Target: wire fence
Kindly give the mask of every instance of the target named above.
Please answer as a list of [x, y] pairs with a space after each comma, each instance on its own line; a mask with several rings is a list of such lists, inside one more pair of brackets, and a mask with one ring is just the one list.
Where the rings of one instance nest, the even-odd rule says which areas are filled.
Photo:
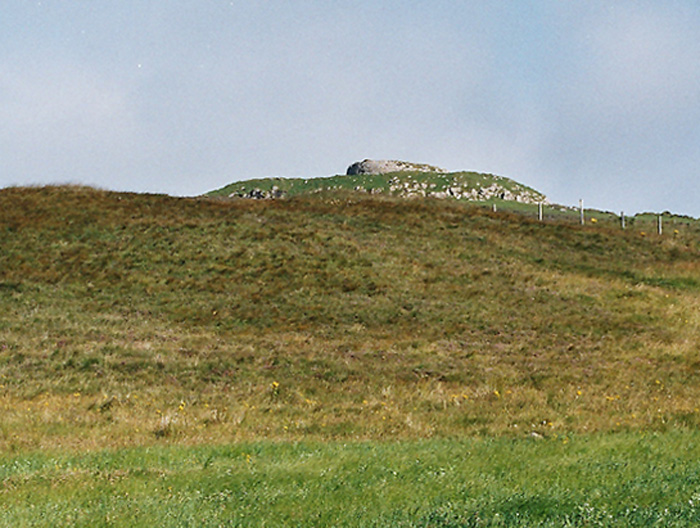
[[627, 216], [623, 210], [619, 214], [612, 212], [593, 209], [585, 209], [583, 200], [580, 200], [577, 207], [546, 203], [542, 202], [534, 204], [510, 203], [506, 201], [494, 202], [489, 205], [493, 212], [508, 212], [536, 218], [539, 222], [553, 222], [591, 226], [609, 227], [638, 232], [641, 236], [654, 235], [661, 236], [665, 235], [674, 236], [690, 232], [700, 234], [700, 220], [691, 217], [673, 214], [669, 212], [657, 213], [646, 212]]

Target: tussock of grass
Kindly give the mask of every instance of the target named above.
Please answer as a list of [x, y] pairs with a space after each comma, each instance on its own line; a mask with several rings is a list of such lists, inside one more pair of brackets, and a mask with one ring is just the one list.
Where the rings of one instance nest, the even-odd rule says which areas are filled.
[[700, 393], [695, 345], [699, 339], [697, 225], [684, 218], [678, 234], [641, 236], [637, 228], [621, 231], [603, 218], [594, 226], [579, 227], [565, 221], [540, 223], [527, 216], [438, 200], [405, 201], [354, 194], [323, 194], [276, 201], [230, 201], [112, 193], [77, 186], [0, 190], [0, 447], [9, 449], [197, 443], [260, 439], [407, 439], [487, 434], [552, 435], [572, 432], [693, 428], [698, 424]]

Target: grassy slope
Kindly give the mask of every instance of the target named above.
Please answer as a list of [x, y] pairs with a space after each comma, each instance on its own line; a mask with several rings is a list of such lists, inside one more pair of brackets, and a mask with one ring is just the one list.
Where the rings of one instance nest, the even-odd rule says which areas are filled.
[[417, 184], [426, 184], [431, 192], [446, 191], [448, 187], [459, 187], [465, 190], [484, 188], [496, 184], [514, 193], [528, 192], [543, 199], [545, 196], [531, 188], [505, 177], [473, 172], [438, 173], [432, 172], [405, 171], [396, 173], [378, 174], [341, 175], [303, 179], [299, 178], [267, 178], [235, 182], [211, 192], [207, 195], [227, 197], [232, 194], [243, 194], [254, 189], [269, 191], [276, 187], [288, 197], [328, 190], [348, 190], [363, 189], [367, 191], [390, 193], [392, 182], [399, 182], [413, 185]]
[[278, 201], [226, 201], [109, 193], [82, 188], [47, 188], [0, 191], [0, 446], [4, 449], [146, 445], [163, 442], [198, 443], [248, 439], [401, 439], [487, 434], [555, 436], [572, 432], [665, 429], [698, 425], [700, 393], [697, 349], [700, 333], [697, 225], [680, 226], [679, 233], [660, 237], [598, 225], [583, 228], [555, 222], [541, 224], [527, 218], [448, 201], [403, 201], [356, 195], [314, 196]]

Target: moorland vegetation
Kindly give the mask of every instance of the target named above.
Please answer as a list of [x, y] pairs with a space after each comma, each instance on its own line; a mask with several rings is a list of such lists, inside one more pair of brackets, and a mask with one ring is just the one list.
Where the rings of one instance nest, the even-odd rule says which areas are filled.
[[517, 435], [694, 427], [700, 419], [697, 344], [700, 340], [698, 226], [687, 222], [662, 237], [633, 228], [622, 231], [612, 221], [582, 227], [563, 221], [537, 222], [536, 218], [445, 200], [410, 201], [354, 194], [315, 195], [275, 201], [227, 200], [113, 193], [80, 187], [48, 187], [0, 191], [0, 290], [2, 336], [0, 344], [2, 447], [6, 449], [78, 444], [97, 447], [150, 443], [170, 439], [190, 443], [261, 438], [417, 438], [490, 434]]
[[[455, 200], [411, 200], [346, 191], [322, 192], [279, 200], [189, 198], [110, 192], [82, 187], [7, 188], [0, 191], [0, 419], [4, 504], [0, 520], [19, 526], [38, 515], [29, 497], [41, 497], [44, 525], [138, 525], [184, 526], [198, 519], [258, 526], [274, 510], [281, 525], [505, 526], [510, 525], [608, 525], [607, 510], [637, 526], [675, 518], [679, 526], [698, 518], [696, 494], [700, 470], [693, 450], [700, 418], [700, 273], [700, 227], [694, 219], [666, 216], [664, 235], [654, 234], [655, 217], [639, 215], [622, 231], [614, 214], [587, 212], [596, 222], [578, 226], [576, 213], [548, 207], [544, 222], [537, 221], [535, 206], [497, 201], [498, 210]], [[545, 492], [525, 462], [536, 454], [570, 469], [542, 474], [560, 483]], [[365, 488], [389, 499], [388, 506], [346, 502], [351, 489]], [[225, 509], [239, 494], [230, 488], [250, 490], [248, 510]], [[414, 475], [422, 459], [430, 469], [396, 487], [401, 475]], [[473, 478], [488, 484], [468, 492], [457, 483]], [[591, 467], [592, 481], [575, 476], [581, 467]], [[423, 484], [445, 491], [441, 496], [420, 491]], [[319, 507], [333, 492], [338, 490], [337, 503]], [[286, 508], [280, 499], [290, 494], [299, 500]], [[367, 463], [342, 465], [365, 454]], [[479, 469], [472, 464], [489, 459], [494, 464]], [[344, 521], [337, 515], [343, 503], [348, 513]], [[498, 524], [498, 515], [510, 515], [508, 524]]]

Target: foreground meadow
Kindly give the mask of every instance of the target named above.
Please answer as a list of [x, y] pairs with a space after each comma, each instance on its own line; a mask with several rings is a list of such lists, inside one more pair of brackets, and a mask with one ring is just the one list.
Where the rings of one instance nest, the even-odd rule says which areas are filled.
[[539, 439], [505, 439], [436, 440], [401, 442], [245, 443], [216, 447], [158, 447], [102, 451], [86, 454], [46, 453], [0, 458], [1, 495], [0, 520], [1, 526], [72, 527], [181, 527], [256, 526], [419, 527], [546, 527], [577, 526], [596, 527], [697, 526], [700, 522], [700, 435], [696, 432], [656, 434], [622, 433]]
[[[695, 516], [694, 446], [700, 421], [700, 372], [696, 346], [700, 339], [700, 234], [696, 221], [669, 217], [663, 237], [641, 224], [622, 232], [610, 217], [584, 227], [554, 219], [541, 223], [531, 217], [447, 201], [390, 199], [349, 193], [260, 202], [110, 193], [76, 186], [0, 190], [0, 448], [2, 452], [4, 524], [11, 525], [139, 525], [245, 525], [249, 521], [230, 510], [232, 501], [242, 501], [241, 510], [263, 508], [250, 524], [455, 526], [546, 523], [555, 518], [579, 526], [595, 522], [690, 522]], [[446, 471], [447, 481], [429, 471], [421, 481], [409, 460], [431, 460]], [[366, 475], [357, 473], [362, 451], [374, 461]], [[339, 502], [358, 519], [336, 517]], [[323, 464], [339, 475], [329, 489]], [[529, 521], [500, 519], [529, 510]], [[444, 461], [451, 453], [463, 453], [454, 466]], [[389, 472], [401, 467], [398, 489]], [[370, 495], [348, 493], [369, 486]], [[389, 502], [368, 501], [386, 495]], [[301, 497], [292, 505], [284, 497]]]

